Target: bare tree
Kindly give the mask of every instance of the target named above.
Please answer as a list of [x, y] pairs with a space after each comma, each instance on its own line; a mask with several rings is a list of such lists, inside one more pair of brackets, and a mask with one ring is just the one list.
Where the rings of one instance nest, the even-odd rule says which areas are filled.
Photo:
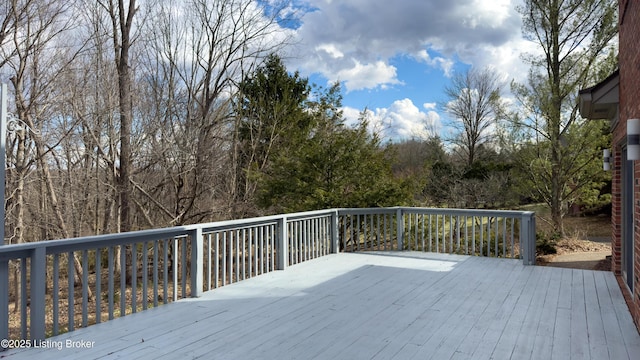
[[606, 141], [599, 133], [601, 125], [591, 122], [582, 124], [578, 112], [578, 90], [584, 88], [594, 80], [594, 75], [598, 73], [598, 64], [603, 62], [606, 50], [614, 45], [618, 31], [617, 2], [612, 0], [556, 0], [552, 1], [526, 0], [519, 10], [523, 17], [523, 36], [534, 43], [542, 53], [538, 56], [531, 55], [526, 58], [531, 66], [527, 85], [514, 84], [514, 92], [526, 110], [516, 124], [535, 134], [537, 151], [520, 163], [536, 165], [525, 169], [533, 181], [532, 191], [549, 205], [555, 232], [564, 234], [563, 219], [568, 201], [592, 182], [584, 180], [598, 177], [599, 169], [598, 160], [601, 156], [601, 146], [606, 146]]
[[104, 9], [109, 18], [111, 25], [111, 37], [113, 44], [115, 67], [118, 77], [118, 89], [120, 130], [119, 139], [119, 171], [117, 175], [117, 183], [119, 199], [119, 231], [125, 232], [131, 230], [131, 218], [130, 214], [132, 189], [130, 183], [132, 168], [132, 151], [131, 144], [133, 117], [133, 108], [132, 91], [133, 77], [130, 65], [130, 53], [133, 43], [134, 17], [138, 10], [135, 0], [117, 0], [102, 0], [98, 2]]
[[[52, 151], [69, 133], [69, 129], [55, 131], [56, 105], [63, 96], [58, 87], [60, 77], [74, 60], [79, 50], [68, 42], [62, 43], [63, 36], [68, 34], [74, 25], [73, 4], [69, 2], [59, 3], [44, 1], [29, 1], [19, 5], [13, 1], [14, 13], [9, 14], [14, 16], [13, 24], [19, 25], [19, 29], [13, 30], [11, 41], [2, 48], [11, 55], [5, 59], [3, 71], [9, 73], [15, 96], [15, 112], [20, 121], [15, 127], [15, 132], [9, 135], [8, 155], [10, 194], [8, 201], [11, 205], [12, 242], [18, 243], [48, 238], [50, 231], [62, 237], [71, 237], [67, 224], [50, 168], [50, 158]], [[79, 261], [75, 259], [75, 269], [79, 279], [82, 271]], [[27, 211], [32, 214], [33, 226], [27, 227]], [[28, 192], [28, 181], [41, 191]], [[51, 225], [41, 223], [48, 218], [45, 214], [51, 214]], [[40, 174], [39, 180], [33, 181], [34, 174]], [[38, 194], [39, 200], [33, 202], [34, 194]], [[16, 289], [16, 299], [20, 295]], [[56, 136], [48, 136], [53, 132]]]
[[154, 102], [145, 104], [144, 131], [145, 135], [144, 168], [162, 172], [162, 176], [137, 176], [135, 186], [142, 197], [140, 206], [155, 210], [163, 215], [162, 223], [179, 224], [198, 221], [214, 216], [227, 217], [229, 193], [235, 186], [223, 186], [235, 177], [227, 162], [232, 145], [233, 124], [231, 100], [239, 81], [266, 55], [282, 47], [286, 40], [286, 34], [277, 23], [279, 9], [273, 1], [269, 12], [265, 11], [264, 4], [247, 0], [221, 0], [215, 1], [194, 0], [180, 4], [170, 1], [157, 1], [148, 22], [148, 44], [144, 62], [145, 98]]
[[455, 120], [450, 124], [456, 131], [451, 141], [456, 145], [466, 162], [467, 167], [471, 167], [477, 159], [478, 147], [491, 140], [494, 135], [492, 129], [499, 119], [502, 112], [501, 90], [502, 86], [499, 75], [490, 69], [477, 70], [471, 69], [465, 73], [454, 76], [451, 85], [447, 86], [444, 91], [449, 101], [445, 104], [445, 109]]

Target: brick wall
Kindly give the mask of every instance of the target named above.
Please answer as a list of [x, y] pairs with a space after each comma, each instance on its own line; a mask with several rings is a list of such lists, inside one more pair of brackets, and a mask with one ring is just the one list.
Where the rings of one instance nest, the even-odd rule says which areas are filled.
[[[613, 270], [616, 275], [620, 275], [621, 267], [620, 255], [622, 235], [621, 200], [621, 150], [626, 134], [626, 121], [630, 118], [640, 118], [640, 1], [619, 0], [620, 42], [619, 58], [620, 72], [620, 109], [618, 126], [613, 130], [612, 146], [614, 154], [613, 186], [612, 193], [613, 209], [612, 213], [613, 233], [612, 245], [613, 255]], [[640, 226], [640, 195], [639, 191], [640, 169], [640, 160], [634, 164], [634, 219], [635, 242], [634, 247], [634, 294], [630, 293], [627, 286], [619, 279], [621, 287], [637, 326], [640, 330]]]

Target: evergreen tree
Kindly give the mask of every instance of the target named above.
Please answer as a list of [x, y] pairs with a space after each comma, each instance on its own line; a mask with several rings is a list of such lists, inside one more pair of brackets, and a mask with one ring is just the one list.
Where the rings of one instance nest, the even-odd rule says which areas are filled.
[[279, 152], [273, 161], [272, 167], [264, 173], [261, 185], [260, 199], [263, 206], [272, 208], [277, 211], [298, 211], [338, 207], [369, 207], [399, 205], [409, 200], [410, 194], [409, 187], [393, 178], [390, 155], [381, 148], [379, 137], [368, 132], [366, 119], [362, 117], [356, 126], [347, 126], [342, 116], [340, 86], [336, 84], [325, 92], [321, 89], [317, 90], [312, 101], [306, 102], [306, 111], [310, 116], [310, 125], [305, 133], [297, 132], [291, 136], [292, 146], [285, 152]]
[[286, 153], [293, 143], [293, 139], [308, 131], [309, 117], [304, 108], [309, 92], [308, 80], [300, 77], [298, 73], [290, 75], [278, 55], [271, 55], [254, 73], [247, 77], [240, 83], [236, 106], [237, 130], [236, 148], [232, 162], [236, 169], [233, 193], [235, 216], [245, 216], [255, 205], [256, 178], [269, 169], [273, 154]]

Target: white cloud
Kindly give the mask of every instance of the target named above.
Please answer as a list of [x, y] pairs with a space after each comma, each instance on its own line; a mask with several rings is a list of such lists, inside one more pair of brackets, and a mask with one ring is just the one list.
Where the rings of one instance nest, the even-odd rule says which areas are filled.
[[427, 50], [421, 50], [413, 56], [415, 59], [435, 68], [439, 68], [446, 75], [444, 76], [450, 77], [452, 74], [452, 69], [454, 64], [453, 60], [441, 57], [437, 57], [433, 58], [428, 54]]
[[466, 12], [464, 16], [465, 21], [472, 29], [482, 25], [489, 26], [496, 28], [502, 26], [508, 19], [513, 6], [510, 0], [473, 0], [469, 6], [475, 10]]
[[337, 78], [335, 79], [330, 78], [330, 82], [339, 81], [344, 82], [345, 86], [347, 92], [357, 90], [380, 87], [386, 89], [389, 85], [400, 84], [400, 82], [397, 78], [396, 68], [381, 61], [364, 65], [357, 61], [356, 60], [353, 67], [340, 70], [337, 74]]
[[335, 59], [339, 59], [344, 57], [344, 54], [339, 50], [337, 48], [335, 44], [322, 44], [318, 46], [317, 45], [316, 50], [323, 51], [327, 53], [333, 57]]
[[[377, 108], [373, 111], [367, 109], [367, 115], [369, 122], [370, 129], [377, 132], [383, 139], [395, 141], [405, 139], [416, 138], [425, 139], [438, 133], [441, 127], [440, 115], [435, 111], [431, 110], [424, 104], [428, 111], [424, 112], [414, 105], [411, 99], [407, 98], [393, 102], [388, 108]], [[361, 112], [357, 109], [346, 107], [342, 111], [348, 123], [352, 124], [356, 122]]]
[[[319, 73], [329, 80], [339, 76], [341, 80], [351, 83], [347, 85], [348, 90], [383, 88], [401, 83], [403, 79], [398, 79], [396, 73], [389, 60], [397, 56], [410, 56], [431, 68], [437, 69], [447, 76], [451, 74], [454, 62], [461, 61], [479, 67], [499, 62], [496, 67], [515, 77], [522, 74], [517, 67], [520, 59], [512, 54], [520, 49], [512, 47], [521, 37], [521, 19], [514, 6], [522, 0], [459, 0], [455, 1], [371, 0], [329, 1], [325, 0], [307, 0], [308, 5], [312, 10], [302, 17], [302, 26], [296, 30], [298, 47], [292, 60], [292, 68], [301, 70], [303, 74]], [[441, 54], [432, 58], [428, 52]], [[505, 56], [496, 58], [496, 54]], [[366, 73], [370, 78], [364, 79]]]
[[431, 103], [425, 103], [424, 102], [423, 107], [428, 110], [432, 110], [436, 109], [437, 105], [437, 103], [433, 102]]

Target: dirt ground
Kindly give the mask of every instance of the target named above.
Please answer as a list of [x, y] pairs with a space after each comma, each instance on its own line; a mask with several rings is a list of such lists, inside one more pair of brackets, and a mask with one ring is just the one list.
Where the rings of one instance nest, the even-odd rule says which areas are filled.
[[558, 241], [557, 246], [558, 254], [540, 256], [536, 259], [538, 265], [581, 269], [611, 271], [611, 250], [610, 239], [605, 237], [599, 237], [586, 240], [570, 239], [565, 239]]

